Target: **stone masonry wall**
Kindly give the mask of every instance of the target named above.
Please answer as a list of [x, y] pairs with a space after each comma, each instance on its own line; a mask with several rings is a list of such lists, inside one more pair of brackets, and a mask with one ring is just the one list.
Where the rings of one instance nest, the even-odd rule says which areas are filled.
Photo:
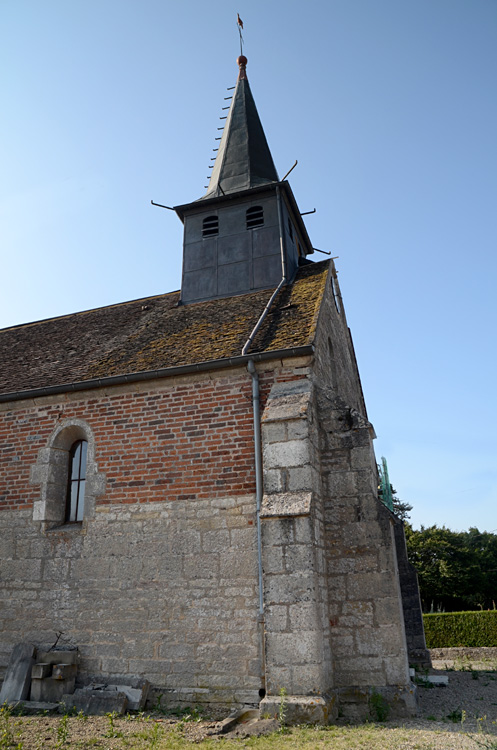
[[[24, 640], [51, 645], [58, 630], [82, 649], [81, 678], [119, 681], [146, 678], [173, 702], [257, 702], [261, 681], [260, 625], [257, 621], [258, 605], [251, 382], [245, 370], [234, 370], [103, 390], [4, 405], [0, 412], [0, 499], [1, 567], [0, 666], [5, 667], [14, 644]], [[57, 426], [73, 420], [91, 427], [95, 465], [100, 488], [91, 514], [82, 525], [60, 525], [36, 520], [44, 455]], [[302, 378], [301, 361], [284, 368], [278, 363], [266, 366], [261, 378], [263, 396], [275, 382]]]
[[325, 538], [322, 505], [319, 501], [321, 484], [317, 432], [310, 380], [273, 385], [264, 413], [262, 424], [265, 492], [261, 516], [262, 520], [266, 649], [267, 694], [260, 709], [273, 713], [277, 708], [280, 690], [286, 689], [290, 720], [326, 723], [335, 717], [337, 709], [331, 691], [333, 685], [329, 633]]
[[395, 519], [395, 533], [396, 547], [399, 570], [400, 586], [401, 590], [409, 663], [423, 667], [431, 667], [431, 660], [430, 653], [426, 646], [422, 611], [417, 573], [413, 565], [409, 563], [403, 522], [399, 519]]
[[414, 692], [410, 685], [404, 624], [392, 516], [377, 499], [377, 476], [369, 423], [363, 417], [325, 389], [321, 389], [318, 399], [322, 442], [321, 454], [326, 532], [331, 634], [335, 686], [340, 690], [343, 702], [352, 717], [363, 710], [357, 703], [366, 702], [370, 688], [383, 692], [401, 715], [415, 710]]
[[22, 641], [52, 645], [59, 630], [81, 649], [81, 674], [86, 682], [92, 678], [120, 683], [144, 677], [171, 701], [235, 703], [256, 702], [260, 685], [260, 656], [257, 626], [257, 569], [253, 495], [195, 501], [157, 502], [153, 504], [100, 505], [86, 535], [75, 530], [52, 530], [42, 537], [26, 511], [8, 511], [2, 514], [2, 574], [8, 581], [2, 585], [2, 661], [5, 666], [13, 644]]
[[267, 676], [268, 693], [263, 702], [264, 709], [275, 710], [279, 690], [285, 687], [294, 720], [327, 721], [335, 715], [338, 707], [344, 715], [354, 719], [368, 717], [372, 692], [380, 692], [389, 702], [393, 714], [403, 716], [415, 713], [415, 690], [410, 681], [392, 516], [378, 500], [376, 463], [373, 448], [374, 431], [367, 418], [354, 352], [336, 281], [330, 271], [321, 305], [316, 333], [315, 357], [308, 381], [273, 385], [262, 420], [265, 492], [262, 513]]
[[275, 710], [280, 688], [286, 688], [291, 716], [306, 720], [327, 721], [339, 711], [351, 718], [367, 718], [372, 691], [382, 692], [396, 715], [408, 715], [415, 710], [414, 690], [410, 683], [392, 518], [377, 498], [377, 477], [369, 423], [329, 390], [308, 380], [273, 385], [263, 417], [264, 474], [265, 490], [262, 513], [265, 612], [266, 622], [266, 665], [268, 694], [263, 702], [264, 709]]

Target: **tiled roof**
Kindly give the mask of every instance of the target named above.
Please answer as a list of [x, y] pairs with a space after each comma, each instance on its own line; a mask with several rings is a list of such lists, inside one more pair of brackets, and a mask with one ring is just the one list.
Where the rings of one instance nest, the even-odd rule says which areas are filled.
[[[0, 330], [0, 394], [73, 383], [116, 375], [124, 375], [239, 356], [243, 346], [271, 296], [272, 290], [178, 307], [179, 291]], [[301, 266], [293, 283], [283, 288], [252, 345], [251, 352], [263, 352], [303, 346], [312, 343], [327, 274], [329, 261]]]

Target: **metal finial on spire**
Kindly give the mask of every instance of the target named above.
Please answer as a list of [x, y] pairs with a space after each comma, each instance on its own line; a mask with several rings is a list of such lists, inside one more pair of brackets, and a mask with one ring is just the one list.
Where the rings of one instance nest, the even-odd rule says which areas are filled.
[[240, 17], [238, 13], [237, 14], [237, 25], [239, 33], [240, 39], [240, 53], [243, 57], [243, 38], [242, 34], [243, 26], [243, 22]]
[[238, 80], [247, 79], [246, 70], [246, 66], [248, 61], [246, 57], [244, 55], [240, 55], [237, 59], [237, 63], [239, 67], [239, 75]]

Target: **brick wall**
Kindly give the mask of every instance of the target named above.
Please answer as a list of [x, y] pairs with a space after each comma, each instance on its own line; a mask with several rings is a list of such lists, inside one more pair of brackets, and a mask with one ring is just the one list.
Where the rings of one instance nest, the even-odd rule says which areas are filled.
[[30, 507], [37, 498], [38, 490], [29, 484], [30, 466], [36, 463], [38, 450], [46, 446], [50, 436], [59, 421], [79, 417], [87, 421], [95, 436], [97, 464], [108, 480], [104, 503], [146, 503], [167, 500], [190, 500], [254, 491], [251, 395], [248, 375], [238, 374], [223, 378], [178, 384], [159, 391], [118, 393], [69, 402], [27, 407], [0, 415], [0, 508]]
[[[13, 644], [23, 640], [50, 645], [60, 630], [82, 649], [81, 678], [124, 680], [145, 677], [173, 702], [256, 702], [262, 685], [258, 609], [255, 498], [251, 380], [246, 370], [241, 369], [89, 392], [4, 405], [0, 414], [0, 459], [1, 607], [0, 666], [5, 667]], [[85, 420], [92, 430], [99, 476], [105, 479], [103, 494], [97, 497], [93, 516], [80, 526], [46, 524], [33, 520], [33, 507], [40, 497], [40, 485], [31, 483], [33, 468], [47, 447], [57, 425], [73, 419]], [[302, 378], [298, 360], [291, 367], [267, 366], [261, 376], [263, 398], [274, 382]]]

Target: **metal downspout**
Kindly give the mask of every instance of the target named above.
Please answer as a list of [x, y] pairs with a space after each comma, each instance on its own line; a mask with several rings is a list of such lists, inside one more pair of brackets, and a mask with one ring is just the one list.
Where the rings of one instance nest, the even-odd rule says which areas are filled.
[[[260, 628], [261, 667], [261, 677], [265, 692], [266, 676], [264, 626], [263, 578], [262, 559], [262, 540], [260, 515], [263, 493], [262, 457], [261, 444], [260, 403], [259, 379], [256, 370], [254, 360], [250, 359], [247, 365], [247, 369], [252, 379], [253, 422], [256, 483], [256, 513], [257, 535], [258, 565], [259, 603], [258, 621]], [[287, 281], [287, 269], [284, 239], [283, 218], [280, 186], [277, 185], [276, 190], [279, 226], [282, 279], [271, 296], [263, 312], [252, 331], [242, 350], [242, 355], [246, 355], [255, 337], [280, 290]]]
[[260, 399], [259, 380], [254, 361], [250, 359], [247, 365], [247, 368], [252, 380], [253, 421], [254, 435], [255, 470], [256, 478], [256, 516], [257, 538], [258, 568], [259, 603], [258, 621], [260, 629], [261, 659], [261, 677], [265, 690], [265, 656], [264, 623], [263, 582], [262, 555], [262, 539], [260, 514], [262, 501], [263, 489], [260, 414]]

